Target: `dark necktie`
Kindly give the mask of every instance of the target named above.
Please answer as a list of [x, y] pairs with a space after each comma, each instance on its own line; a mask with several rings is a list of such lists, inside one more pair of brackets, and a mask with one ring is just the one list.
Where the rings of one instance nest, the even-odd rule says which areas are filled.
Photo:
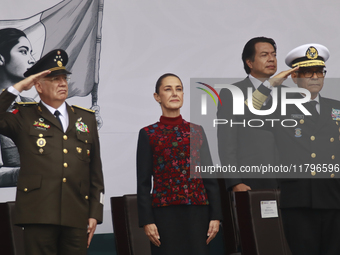
[[61, 113], [57, 110], [54, 112], [54, 114], [59, 122], [61, 126], [61, 127], [63, 131], [63, 127], [60, 117], [59, 117]]
[[319, 114], [316, 109], [316, 107], [317, 101], [313, 101], [315, 100], [311, 101], [310, 101], [304, 104], [305, 108], [313, 115], [309, 116], [315, 123], [318, 120]]

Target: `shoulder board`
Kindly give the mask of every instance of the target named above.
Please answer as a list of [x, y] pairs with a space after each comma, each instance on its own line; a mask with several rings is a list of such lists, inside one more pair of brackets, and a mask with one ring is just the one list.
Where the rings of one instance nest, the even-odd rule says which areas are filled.
[[88, 112], [95, 113], [95, 111], [87, 108], [81, 107], [76, 105], [72, 105], [72, 107], [74, 107]]
[[39, 103], [37, 102], [16, 102], [15, 105], [26, 106], [36, 105]]

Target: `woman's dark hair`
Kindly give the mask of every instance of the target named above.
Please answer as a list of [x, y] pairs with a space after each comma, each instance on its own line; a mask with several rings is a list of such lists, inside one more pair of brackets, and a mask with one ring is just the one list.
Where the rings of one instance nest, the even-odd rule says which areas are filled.
[[0, 29], [0, 55], [2, 55], [8, 63], [10, 60], [10, 52], [13, 47], [17, 44], [19, 43], [19, 38], [22, 37], [26, 37], [26, 34], [22, 31], [18, 29], [14, 28], [7, 28], [3, 29]]
[[162, 74], [164, 75], [160, 76], [156, 83], [155, 90], [156, 93], [159, 94], [159, 89], [162, 84], [162, 80], [167, 77], [171, 76], [175, 77], [179, 79], [183, 87], [183, 84], [180, 78], [176, 75], [172, 73], [165, 73], [167, 74]]
[[274, 40], [270, 38], [262, 37], [255, 37], [248, 41], [244, 47], [242, 54], [242, 59], [246, 73], [249, 74], [251, 70], [250, 69], [246, 62], [246, 60], [251, 60], [253, 63], [255, 55], [256, 52], [255, 47], [256, 43], [262, 42], [266, 43], [270, 43], [274, 48], [274, 49], [276, 53], [276, 44]]

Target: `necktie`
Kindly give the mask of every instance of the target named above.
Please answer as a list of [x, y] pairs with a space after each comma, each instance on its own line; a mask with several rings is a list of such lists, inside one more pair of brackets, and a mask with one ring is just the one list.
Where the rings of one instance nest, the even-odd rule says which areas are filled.
[[319, 102], [315, 101], [310, 101], [304, 104], [304, 105], [308, 111], [313, 115], [309, 116], [314, 122], [316, 122], [319, 116], [319, 114], [316, 109], [316, 104]]
[[59, 122], [62, 129], [63, 131], [63, 127], [60, 117], [59, 117], [61, 113], [57, 110], [54, 112], [54, 114]]

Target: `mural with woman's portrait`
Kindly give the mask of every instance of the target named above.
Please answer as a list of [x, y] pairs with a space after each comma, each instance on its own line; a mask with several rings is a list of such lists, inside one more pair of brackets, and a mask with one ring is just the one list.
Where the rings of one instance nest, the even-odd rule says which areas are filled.
[[[16, 83], [25, 77], [22, 75], [36, 62], [32, 55], [32, 45], [24, 32], [15, 28], [6, 28], [0, 30], [0, 89], [2, 90]], [[16, 186], [17, 178], [20, 168], [20, 160], [18, 151], [13, 141], [6, 136], [0, 135], [0, 146], [1, 150], [0, 167], [0, 186], [5, 187]], [[18, 96], [16, 102], [24, 101], [26, 102], [35, 100]], [[13, 110], [11, 106], [8, 110], [9, 111]]]

